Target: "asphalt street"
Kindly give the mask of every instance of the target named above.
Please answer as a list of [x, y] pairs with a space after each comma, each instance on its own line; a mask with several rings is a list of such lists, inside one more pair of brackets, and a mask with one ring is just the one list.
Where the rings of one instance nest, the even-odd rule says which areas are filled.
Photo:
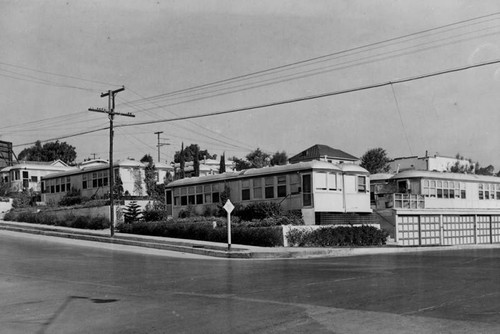
[[219, 259], [159, 250], [146, 250], [128, 246], [112, 245], [0, 231], [0, 333], [296, 333], [500, 333], [500, 297], [499, 267], [500, 249], [468, 249], [445, 251], [324, 258], [275, 260]]

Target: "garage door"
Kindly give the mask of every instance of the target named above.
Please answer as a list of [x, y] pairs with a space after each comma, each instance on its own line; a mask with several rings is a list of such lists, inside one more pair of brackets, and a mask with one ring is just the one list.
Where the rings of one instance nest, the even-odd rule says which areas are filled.
[[398, 244], [406, 246], [419, 246], [419, 216], [398, 216], [397, 222], [398, 232]]
[[450, 215], [448, 216], [443, 216], [443, 245], [449, 245], [472, 244], [475, 242], [474, 233], [474, 216], [460, 216]]
[[439, 216], [420, 216], [421, 228], [421, 245], [440, 245], [440, 229]]

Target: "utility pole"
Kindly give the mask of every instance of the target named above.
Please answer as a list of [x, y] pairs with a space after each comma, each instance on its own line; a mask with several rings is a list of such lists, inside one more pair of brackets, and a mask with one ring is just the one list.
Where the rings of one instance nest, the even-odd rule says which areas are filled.
[[88, 108], [89, 111], [99, 112], [108, 114], [108, 117], [110, 121], [109, 146], [109, 176], [110, 198], [110, 225], [111, 237], [113, 237], [115, 228], [114, 209], [114, 179], [113, 156], [113, 135], [114, 137], [113, 122], [114, 116], [117, 115], [131, 117], [135, 117], [135, 115], [128, 113], [118, 113], [114, 111], [115, 105], [115, 95], [120, 92], [125, 90], [124, 86], [121, 88], [113, 91], [109, 90], [105, 93], [101, 93], [101, 98], [108, 96], [108, 109], [102, 108]]
[[161, 161], [160, 152], [160, 148], [161, 146], [170, 145], [169, 143], [160, 143], [160, 134], [164, 133], [162, 132], [164, 131], [153, 132], [157, 135], [158, 143], [157, 142], [158, 153], [158, 163], [162, 162]]

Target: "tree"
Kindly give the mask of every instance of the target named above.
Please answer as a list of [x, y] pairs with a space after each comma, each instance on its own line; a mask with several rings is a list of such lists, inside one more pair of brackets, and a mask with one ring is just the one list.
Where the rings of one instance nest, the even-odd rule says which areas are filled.
[[493, 176], [494, 174], [494, 166], [490, 165], [489, 165], [486, 167], [480, 167], [479, 163], [476, 163], [475, 170], [475, 174], [480, 175], [488, 175]]
[[140, 218], [141, 213], [141, 209], [139, 205], [135, 201], [131, 201], [127, 206], [124, 211], [124, 222], [128, 224], [129, 223], [133, 223], [139, 220]]
[[225, 153], [223, 153], [220, 158], [219, 169], [219, 173], [221, 174], [225, 172], [226, 172], [225, 155]]
[[74, 162], [76, 158], [76, 152], [75, 147], [70, 145], [65, 142], [58, 142], [60, 141], [46, 143], [42, 146], [40, 141], [37, 141], [34, 146], [29, 147], [24, 149], [19, 153], [18, 158], [19, 160], [38, 161], [45, 161], [45, 162], [57, 160], [59, 159], [63, 161], [68, 164], [70, 164]]
[[472, 160], [470, 159], [466, 159], [459, 153], [457, 153], [455, 157], [457, 160], [454, 165], [449, 168], [450, 172], [455, 173], [474, 173], [476, 165], [479, 167], [478, 163], [474, 164]]
[[196, 144], [195, 150], [193, 153], [194, 158], [193, 162], [193, 166], [194, 176], [197, 177], [200, 175], [200, 165], [199, 152], [199, 148]]
[[194, 161], [194, 157], [197, 156], [199, 160], [208, 159], [216, 159], [217, 155], [213, 155], [209, 154], [207, 150], [201, 150], [199, 146], [196, 144], [190, 144], [190, 145], [184, 148], [183, 145], [181, 151], [177, 151], [175, 152], [174, 157], [174, 162], [179, 163], [181, 162], [181, 152], [185, 162], [190, 161]]
[[375, 148], [367, 151], [361, 158], [361, 162], [360, 166], [364, 168], [373, 174], [384, 172], [388, 172], [390, 168], [389, 164], [390, 160], [387, 156], [386, 151], [382, 148]]
[[280, 152], [278, 151], [276, 152], [275, 152], [271, 158], [271, 166], [282, 165], [286, 165], [288, 161], [288, 158], [286, 152], [284, 151]]
[[[185, 161], [184, 148], [184, 144], [182, 143], [181, 149], [179, 157], [180, 170], [179, 177], [181, 179], [185, 178]], [[175, 159], [174, 160], [175, 162]]]
[[235, 169], [238, 171], [246, 169], [267, 167], [271, 165], [271, 156], [266, 153], [261, 151], [259, 147], [253, 151], [246, 155], [245, 159], [240, 159], [236, 157], [233, 157], [233, 162], [235, 162]]
[[157, 175], [157, 173], [152, 156], [148, 154], [146, 154], [140, 161], [141, 163], [145, 163], [146, 164], [145, 171], [145, 179], [144, 179], [146, 186], [146, 191], [149, 197], [155, 197], [156, 193]]
[[239, 171], [252, 168], [252, 165], [247, 160], [238, 158], [234, 156], [232, 159], [234, 163], [235, 169], [237, 171]]

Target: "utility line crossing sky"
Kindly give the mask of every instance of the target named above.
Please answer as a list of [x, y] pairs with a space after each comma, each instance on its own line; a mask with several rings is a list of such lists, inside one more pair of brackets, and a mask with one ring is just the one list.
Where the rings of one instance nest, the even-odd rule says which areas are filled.
[[[157, 131], [164, 131], [162, 141], [172, 145], [162, 147], [162, 160], [170, 161], [181, 144], [196, 143], [211, 153], [242, 157], [258, 147], [269, 153], [285, 150], [290, 156], [316, 143], [325, 144], [359, 156], [371, 148], [382, 147], [393, 157], [430, 154], [453, 156], [458, 153], [475, 161], [500, 168], [499, 95], [500, 61], [500, 4], [496, 1], [319, 1], [263, 1], [237, 2], [228, 0], [142, 1], [55, 1], [48, 2], [28, 1], [5, 1], [0, 4], [0, 41], [3, 46], [0, 50], [0, 140], [12, 141], [18, 154], [30, 142], [60, 138], [77, 148], [77, 161], [93, 156], [107, 158], [107, 117], [87, 110], [108, 105], [99, 93], [125, 86], [125, 90], [117, 95], [116, 112], [135, 113], [135, 119], [116, 119], [115, 158], [140, 158], [147, 153], [156, 158]], [[444, 75], [441, 71], [469, 68]]]

